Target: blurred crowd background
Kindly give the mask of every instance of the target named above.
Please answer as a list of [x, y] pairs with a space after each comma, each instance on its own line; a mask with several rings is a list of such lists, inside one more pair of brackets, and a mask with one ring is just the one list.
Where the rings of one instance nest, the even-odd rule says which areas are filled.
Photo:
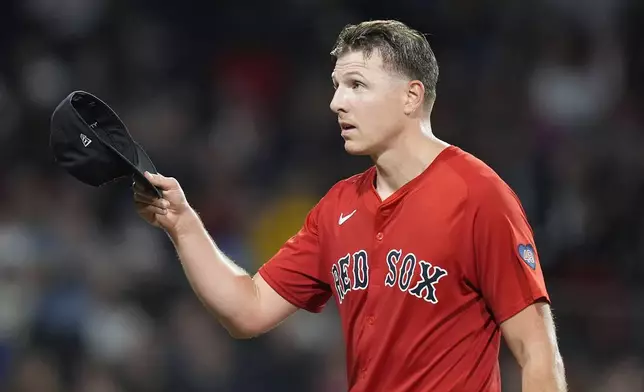
[[[116, 110], [165, 176], [176, 176], [220, 247], [252, 274], [301, 225], [305, 214], [334, 182], [369, 167], [369, 158], [347, 156], [329, 103], [333, 93], [330, 75], [333, 65], [329, 53], [342, 26], [367, 19], [397, 18], [426, 33], [439, 61], [440, 76], [432, 126], [437, 136], [482, 158], [504, 177], [520, 196], [534, 230], [556, 316], [571, 391], [644, 392], [644, 128], [644, 2], [635, 0], [403, 0], [387, 2], [360, 0], [191, 1], [128, 0], [2, 0], [0, 18], [0, 390], [12, 392], [293, 391], [328, 392], [346, 390], [343, 343], [334, 303], [318, 316], [300, 312], [267, 335], [248, 341], [233, 341], [196, 299], [188, 284], [168, 238], [135, 215], [128, 179], [99, 189], [83, 185], [56, 167], [49, 149], [49, 118], [55, 106], [74, 89], [98, 95]], [[501, 359], [505, 391], [520, 391], [520, 372], [504, 346]]]

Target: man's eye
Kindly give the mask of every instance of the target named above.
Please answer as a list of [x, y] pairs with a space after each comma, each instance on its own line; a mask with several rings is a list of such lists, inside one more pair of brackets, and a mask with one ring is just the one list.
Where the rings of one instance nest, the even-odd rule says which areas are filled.
[[361, 82], [357, 81], [353, 81], [351, 85], [353, 89], [360, 88], [358, 87], [362, 87], [364, 86]]

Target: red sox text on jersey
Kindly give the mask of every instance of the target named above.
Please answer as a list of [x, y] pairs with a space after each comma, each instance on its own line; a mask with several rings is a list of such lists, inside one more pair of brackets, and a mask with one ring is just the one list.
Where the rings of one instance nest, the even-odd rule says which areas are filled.
[[[388, 287], [398, 289], [425, 301], [434, 304], [438, 302], [436, 291], [438, 281], [449, 273], [442, 268], [424, 260], [419, 260], [414, 253], [403, 254], [403, 249], [392, 249], [387, 253], [386, 260], [388, 272], [383, 283]], [[333, 264], [331, 272], [333, 276], [335, 289], [341, 304], [345, 297], [352, 291], [367, 289], [369, 284], [369, 257], [367, 251], [361, 250], [353, 253], [349, 253]], [[419, 276], [418, 281], [412, 286], [413, 278], [417, 272]]]

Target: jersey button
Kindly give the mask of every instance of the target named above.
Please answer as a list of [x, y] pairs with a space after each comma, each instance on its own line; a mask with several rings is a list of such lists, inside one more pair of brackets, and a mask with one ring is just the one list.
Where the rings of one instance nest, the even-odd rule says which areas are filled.
[[375, 317], [373, 316], [369, 316], [367, 319], [367, 321], [369, 325], [373, 325], [375, 320]]
[[382, 241], [382, 240], [384, 236], [382, 232], [378, 232], [376, 236], [376, 238], [378, 241]]

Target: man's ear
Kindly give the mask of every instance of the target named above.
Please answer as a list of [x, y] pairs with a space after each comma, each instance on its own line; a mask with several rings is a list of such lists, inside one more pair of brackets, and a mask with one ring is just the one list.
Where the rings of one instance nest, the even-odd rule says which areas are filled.
[[408, 82], [405, 100], [404, 111], [407, 116], [413, 113], [421, 107], [423, 103], [425, 91], [425, 88], [422, 82], [418, 80], [413, 80]]

